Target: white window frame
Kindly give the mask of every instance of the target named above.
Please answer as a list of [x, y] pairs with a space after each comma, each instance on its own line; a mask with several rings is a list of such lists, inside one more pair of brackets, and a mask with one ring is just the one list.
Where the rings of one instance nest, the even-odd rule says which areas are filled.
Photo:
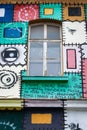
[[[35, 42], [39, 41], [37, 42], [43, 41], [43, 75], [40, 76], [47, 76], [47, 57], [46, 59], [47, 55], [46, 57], [47, 52], [46, 54], [47, 50], [47, 42], [53, 42], [51, 43], [55, 42], [53, 43], [58, 42], [59, 45], [60, 43], [60, 49], [61, 55], [60, 53], [61, 57], [61, 62], [60, 60], [61, 66], [61, 71], [60, 75], [57, 76], [62, 76], [63, 74], [63, 61], [62, 63], [63, 59], [62, 54], [63, 56], [62, 52], [63, 54], [62, 43], [62, 29], [61, 24], [51, 23], [45, 22], [47, 23], [42, 23], [32, 24], [29, 26], [29, 30], [28, 43], [28, 61], [27, 59], [28, 64], [27, 69], [28, 71], [27, 72], [28, 76], [32, 76], [29, 74], [30, 70], [29, 66], [30, 62], [30, 46], [31, 42]], [[32, 40], [34, 39], [31, 40], [30, 38], [31, 28], [33, 26], [38, 26], [39, 25], [43, 25], [44, 27], [44, 39], [39, 40], [41, 39], [36, 40], [38, 39], [36, 39]], [[46, 39], [47, 37], [47, 25], [52, 25], [60, 28], [60, 39], [58, 40], [50, 40]]]

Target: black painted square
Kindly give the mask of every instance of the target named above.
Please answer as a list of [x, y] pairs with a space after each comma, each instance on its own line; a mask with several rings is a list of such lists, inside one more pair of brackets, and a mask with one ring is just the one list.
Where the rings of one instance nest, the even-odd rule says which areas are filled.
[[81, 16], [81, 8], [79, 7], [68, 7], [68, 16]]
[[[64, 126], [64, 115], [63, 108], [29, 108], [25, 110], [24, 125], [23, 129], [26, 130], [63, 130]], [[52, 123], [50, 124], [32, 124], [31, 121], [31, 115], [34, 114], [38, 114], [38, 113], [42, 114], [51, 113], [52, 115]]]

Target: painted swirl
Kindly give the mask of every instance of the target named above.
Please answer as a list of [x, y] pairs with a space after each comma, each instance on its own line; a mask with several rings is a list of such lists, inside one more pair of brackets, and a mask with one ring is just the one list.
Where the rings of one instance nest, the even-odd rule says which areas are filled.
[[8, 89], [14, 86], [14, 85], [17, 81], [18, 78], [17, 77], [16, 73], [15, 73], [11, 71], [6, 70], [2, 70], [1, 72], [0, 70], [0, 88], [4, 89]]

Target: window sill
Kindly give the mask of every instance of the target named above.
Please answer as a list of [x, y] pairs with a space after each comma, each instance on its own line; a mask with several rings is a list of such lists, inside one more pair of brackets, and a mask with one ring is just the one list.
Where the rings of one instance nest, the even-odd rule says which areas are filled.
[[68, 76], [27, 76], [25, 71], [24, 73], [23, 71], [22, 76], [22, 81], [55, 81], [64, 82], [68, 82]]

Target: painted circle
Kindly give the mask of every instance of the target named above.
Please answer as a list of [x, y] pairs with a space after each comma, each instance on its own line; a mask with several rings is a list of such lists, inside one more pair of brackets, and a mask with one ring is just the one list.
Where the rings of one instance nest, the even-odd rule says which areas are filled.
[[14, 85], [17, 81], [17, 77], [16, 73], [15, 73], [11, 71], [3, 70], [1, 71], [0, 72], [0, 88], [7, 89], [13, 87]]

